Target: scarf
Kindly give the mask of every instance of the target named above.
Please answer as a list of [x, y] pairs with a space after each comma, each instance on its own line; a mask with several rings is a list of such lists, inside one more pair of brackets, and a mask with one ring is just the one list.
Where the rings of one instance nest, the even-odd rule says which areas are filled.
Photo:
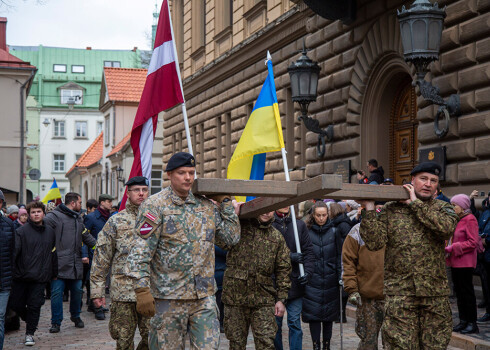
[[103, 218], [107, 221], [109, 219], [110, 215], [110, 211], [104, 209], [100, 207], [100, 204], [97, 208], [97, 209], [101, 214]]

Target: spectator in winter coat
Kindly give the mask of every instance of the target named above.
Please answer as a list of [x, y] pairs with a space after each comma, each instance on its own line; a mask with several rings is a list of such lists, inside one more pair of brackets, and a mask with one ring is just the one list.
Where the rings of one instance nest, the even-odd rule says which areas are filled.
[[82, 260], [82, 242], [91, 248], [97, 244], [95, 240], [85, 229], [79, 213], [81, 209], [81, 196], [76, 193], [70, 192], [65, 195], [65, 203], [58, 206], [46, 216], [46, 223], [54, 227], [56, 235], [56, 244], [58, 252], [58, 279], [51, 281], [51, 313], [52, 315], [50, 333], [58, 333], [63, 319], [63, 293], [66, 284], [70, 290], [70, 308], [71, 320], [77, 328], [83, 328], [84, 324], [80, 317], [82, 290], [83, 265]]
[[352, 200], [347, 200], [345, 201], [346, 205], [346, 214], [349, 219], [355, 224], [358, 222], [357, 215], [358, 217], [358, 208], [361, 206], [356, 201]]
[[16, 230], [13, 257], [13, 273], [12, 292], [10, 298], [10, 303], [11, 307], [26, 323], [26, 328], [25, 345], [30, 346], [35, 344], [33, 336], [39, 322], [41, 306], [44, 304], [44, 290], [46, 282], [57, 278], [58, 272], [58, 259], [56, 249], [56, 236], [53, 228], [45, 223], [44, 217], [45, 213], [45, 205], [41, 202], [38, 201], [29, 203], [27, 210], [29, 214], [29, 218], [28, 223]]
[[314, 350], [320, 350], [320, 340], [323, 327], [323, 350], [329, 350], [332, 333], [332, 322], [339, 319], [340, 309], [339, 292], [339, 288], [341, 280], [341, 265], [342, 239], [340, 230], [336, 229], [332, 223], [328, 221], [328, 209], [325, 203], [320, 201], [315, 203], [312, 209], [311, 219], [308, 224], [310, 237], [315, 255], [315, 269], [311, 279], [305, 288], [305, 293], [303, 299], [303, 307], [302, 316], [303, 322], [309, 323], [310, 333], [312, 338]]
[[7, 208], [7, 215], [12, 222], [13, 222], [18, 219], [19, 213], [19, 209], [16, 205], [12, 205]]
[[22, 226], [27, 222], [28, 218], [28, 214], [26, 209], [22, 208], [20, 209], [19, 210], [19, 215], [17, 219], [13, 222], [14, 228], [15, 230]]
[[[291, 281], [291, 287], [289, 291], [286, 305], [287, 315], [287, 320], [289, 331], [289, 350], [302, 350], [302, 345], [303, 333], [301, 329], [301, 322], [302, 300], [305, 286], [313, 274], [315, 263], [315, 257], [313, 249], [306, 224], [303, 221], [297, 220], [297, 229], [301, 253], [297, 252], [292, 219], [290, 213], [290, 208], [286, 207], [279, 210], [274, 213], [274, 218], [273, 227], [280, 231], [286, 242], [286, 244], [290, 251], [290, 255], [292, 270], [290, 277]], [[278, 328], [274, 342], [275, 350], [283, 350], [282, 339], [282, 327], [283, 317], [276, 317]], [[300, 277], [299, 267], [299, 263], [303, 264], [305, 274]]]
[[[5, 316], [11, 288], [12, 270], [11, 262], [12, 260], [12, 255], [14, 247], [14, 228], [10, 219], [0, 214], [0, 350], [3, 350], [5, 320]], [[0, 189], [0, 208], [5, 200], [3, 192]]]
[[366, 175], [364, 171], [359, 171], [357, 174], [357, 180], [358, 178], [360, 184], [374, 184], [379, 185], [383, 183], [384, 181], [384, 171], [382, 167], [380, 165], [378, 168], [378, 163], [376, 159], [370, 159], [367, 164], [367, 167], [370, 173], [369, 179]]
[[464, 194], [459, 194], [452, 197], [451, 201], [460, 220], [457, 225], [453, 236], [446, 247], [446, 264], [451, 267], [452, 278], [457, 299], [458, 311], [460, 319], [460, 323], [452, 329], [463, 334], [478, 333], [478, 328], [476, 323], [477, 315], [477, 310], [476, 299], [473, 284], [473, 270], [476, 266], [477, 258], [477, 248], [479, 243], [478, 226], [476, 218], [471, 214], [469, 197]]

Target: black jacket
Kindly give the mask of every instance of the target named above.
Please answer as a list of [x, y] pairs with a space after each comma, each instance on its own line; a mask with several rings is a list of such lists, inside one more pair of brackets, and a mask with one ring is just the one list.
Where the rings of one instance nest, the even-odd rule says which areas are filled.
[[12, 253], [14, 249], [14, 229], [12, 221], [8, 218], [0, 215], [0, 291], [6, 291], [10, 290], [11, 286], [12, 272]]
[[86, 231], [79, 213], [71, 210], [63, 204], [62, 204], [46, 215], [45, 222], [54, 228], [56, 235], [56, 244], [58, 256], [58, 278], [67, 279], [82, 279], [83, 275], [82, 250], [82, 240], [91, 249], [96, 243], [95, 238]]
[[[314, 274], [315, 261], [315, 257], [312, 245], [306, 224], [302, 220], [297, 220], [298, 237], [299, 239], [301, 251], [304, 257], [304, 270], [310, 277]], [[287, 246], [291, 252], [297, 252], [291, 215], [281, 218], [276, 214], [274, 214], [275, 219], [272, 225], [278, 230], [280, 231], [284, 238]], [[288, 294], [288, 299], [292, 299], [302, 297], [304, 293], [304, 287], [298, 283], [297, 279], [300, 275], [299, 270], [299, 264], [291, 262], [292, 267], [292, 271], [290, 276], [291, 280], [291, 287]]]
[[341, 262], [342, 240], [340, 230], [336, 229], [331, 222], [322, 226], [314, 225], [310, 228], [309, 233], [312, 242], [315, 255], [315, 269], [312, 277], [309, 283], [306, 287], [303, 302], [302, 318], [304, 322], [317, 322], [334, 321], [339, 318], [340, 296], [339, 282], [341, 279]]
[[13, 260], [13, 279], [17, 281], [42, 283], [48, 282], [57, 277], [58, 271], [56, 244], [56, 236], [53, 228], [43, 222], [41, 225], [36, 225], [29, 220], [28, 222], [15, 231], [15, 246]]
[[361, 184], [370, 184], [374, 181], [379, 185], [381, 185], [384, 181], [384, 171], [382, 167], [380, 166], [372, 171], [370, 174], [369, 178], [365, 177], [358, 182]]
[[349, 219], [347, 215], [343, 213], [343, 214], [339, 215], [332, 220], [331, 224], [337, 228], [340, 232], [339, 232], [342, 239], [342, 245], [352, 227], [354, 226], [355, 222]]

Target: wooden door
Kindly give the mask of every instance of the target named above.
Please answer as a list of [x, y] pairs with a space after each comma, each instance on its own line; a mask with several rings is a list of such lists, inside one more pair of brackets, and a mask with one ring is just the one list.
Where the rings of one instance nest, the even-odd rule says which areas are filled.
[[418, 122], [416, 118], [417, 114], [417, 109], [415, 89], [411, 84], [411, 80], [407, 80], [401, 85], [396, 94], [392, 104], [391, 114], [390, 151], [390, 177], [394, 179], [396, 185], [400, 185], [411, 181], [410, 172], [416, 164], [417, 154], [417, 134]]

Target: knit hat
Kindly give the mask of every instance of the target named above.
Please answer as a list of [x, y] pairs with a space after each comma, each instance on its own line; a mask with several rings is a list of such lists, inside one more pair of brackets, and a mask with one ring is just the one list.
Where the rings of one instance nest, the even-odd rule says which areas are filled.
[[351, 200], [346, 200], [345, 203], [354, 210], [357, 210], [360, 206], [361, 205], [356, 202], [357, 201]]
[[20, 216], [25, 214], [26, 215], [28, 214], [26, 209], [22, 208], [20, 208], [18, 214], [19, 214], [19, 218]]
[[465, 194], [460, 194], [453, 196], [451, 199], [451, 203], [455, 204], [462, 208], [464, 210], [469, 210], [471, 205], [470, 198]]
[[13, 213], [17, 213], [19, 212], [19, 208], [15, 205], [12, 205], [7, 208], [7, 215], [9, 215]]

